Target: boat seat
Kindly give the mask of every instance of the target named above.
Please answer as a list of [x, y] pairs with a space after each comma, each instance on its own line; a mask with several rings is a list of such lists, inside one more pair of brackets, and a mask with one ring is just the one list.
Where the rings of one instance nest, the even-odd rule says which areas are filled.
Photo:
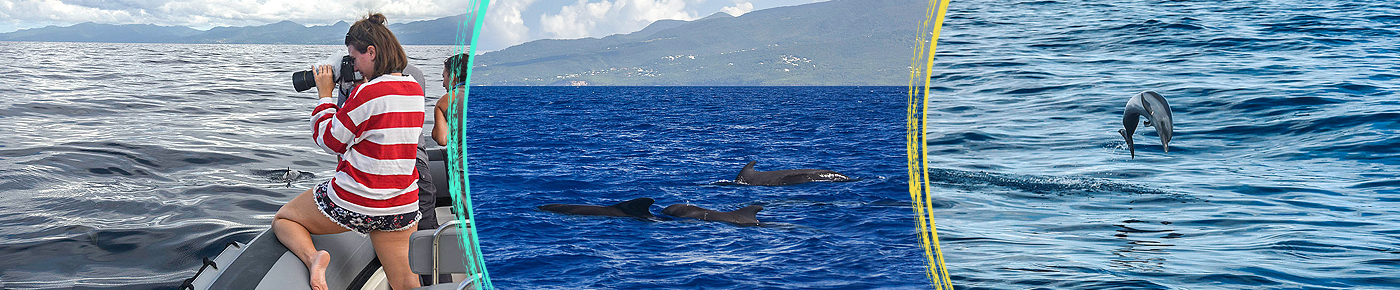
[[[468, 271], [467, 266], [470, 262], [467, 257], [468, 251], [462, 247], [463, 232], [456, 226], [460, 223], [456, 219], [443, 224], [437, 229], [416, 231], [410, 238], [409, 260], [411, 269], [415, 274], [430, 275], [435, 278], [442, 274], [465, 274], [471, 277], [480, 270]], [[455, 282], [438, 284], [433, 286], [444, 285], [457, 286]]]
[[476, 289], [475, 285], [470, 283], [463, 285], [449, 281], [438, 282], [439, 274], [463, 274], [470, 278], [466, 281], [472, 281], [476, 274], [468, 273], [466, 266], [469, 262], [466, 257], [468, 252], [462, 248], [461, 242], [463, 235], [456, 225], [460, 222], [450, 218], [457, 214], [455, 209], [451, 208], [452, 203], [448, 175], [446, 148], [434, 144], [426, 149], [433, 183], [436, 188], [436, 215], [440, 224], [436, 229], [422, 230], [417, 231], [411, 236], [409, 257], [411, 270], [416, 274], [432, 276], [434, 285], [426, 285], [417, 289], [425, 290], [446, 289], [456, 289], [460, 286], [464, 289]]
[[457, 283], [442, 283], [438, 284], [416, 288], [412, 290], [452, 290], [471, 289], [475, 289], [475, 287], [469, 284], [467, 285], [460, 285]]
[[[455, 220], [444, 224], [436, 230], [420, 230], [413, 233], [410, 239], [410, 252], [409, 257], [411, 269], [417, 274], [434, 274], [434, 255], [443, 259], [436, 260], [438, 273], [466, 273], [465, 264], [465, 251], [462, 247], [461, 242], [462, 235]], [[432, 252], [435, 242], [438, 248], [437, 255]]]
[[[438, 205], [450, 205], [451, 202], [449, 190], [447, 160], [446, 148], [438, 146], [425, 149], [428, 159], [428, 163], [433, 183], [436, 188], [435, 192], [439, 200]], [[442, 197], [448, 197], [445, 203], [441, 201]], [[430, 146], [436, 146], [435, 143]]]

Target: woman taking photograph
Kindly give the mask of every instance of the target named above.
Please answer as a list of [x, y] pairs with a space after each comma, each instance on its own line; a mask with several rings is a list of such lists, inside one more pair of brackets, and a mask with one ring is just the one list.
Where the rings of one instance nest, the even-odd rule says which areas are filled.
[[358, 86], [342, 106], [336, 106], [330, 65], [314, 68], [320, 102], [312, 111], [312, 137], [317, 145], [338, 157], [336, 172], [330, 180], [300, 194], [279, 209], [274, 218], [272, 227], [278, 239], [308, 267], [312, 289], [327, 290], [325, 273], [332, 254], [315, 248], [310, 235], [334, 234], [353, 230], [368, 235], [393, 289], [402, 290], [420, 287], [419, 278], [409, 269], [409, 240], [419, 216], [415, 166], [416, 147], [422, 130], [424, 99], [422, 88], [413, 78], [402, 74], [407, 59], [401, 46], [384, 24], [386, 18], [376, 12], [354, 23], [346, 34], [345, 45], [356, 69], [367, 81]]

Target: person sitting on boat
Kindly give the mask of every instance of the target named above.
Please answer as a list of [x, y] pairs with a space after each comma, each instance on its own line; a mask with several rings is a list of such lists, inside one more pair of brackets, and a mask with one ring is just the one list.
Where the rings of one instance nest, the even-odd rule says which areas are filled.
[[[444, 63], [443, 78], [443, 87], [448, 91], [435, 103], [434, 116], [434, 126], [431, 132], [432, 138], [441, 146], [446, 146], [448, 142], [448, 126], [446, 117], [449, 113], [450, 107], [455, 103], [460, 104], [465, 97], [465, 88], [467, 80], [467, 72], [469, 69], [468, 54], [463, 53], [446, 58]], [[460, 107], [459, 111], [466, 108]], [[459, 113], [459, 117], [465, 114]]]
[[443, 78], [443, 86], [448, 92], [441, 97], [436, 103], [434, 111], [434, 124], [429, 134], [419, 142], [418, 149], [419, 153], [417, 165], [420, 176], [418, 183], [419, 187], [419, 209], [422, 216], [419, 222], [418, 230], [435, 229], [439, 223], [435, 213], [436, 203], [436, 182], [449, 182], [445, 180], [433, 180], [425, 150], [430, 141], [440, 146], [446, 146], [449, 128], [446, 117], [451, 103], [464, 98], [463, 91], [457, 90], [466, 85], [467, 54], [463, 53], [446, 59], [444, 63]]
[[369, 81], [358, 86], [342, 106], [338, 106], [331, 94], [333, 85], [329, 66], [316, 67], [314, 73], [321, 102], [312, 111], [312, 136], [316, 144], [339, 159], [336, 172], [330, 180], [300, 194], [281, 207], [274, 217], [272, 228], [277, 238], [310, 269], [310, 285], [314, 289], [327, 289], [325, 273], [330, 260], [330, 252], [316, 250], [310, 235], [334, 234], [353, 230], [368, 235], [393, 289], [403, 290], [420, 287], [419, 277], [411, 272], [408, 258], [410, 237], [419, 218], [417, 176], [414, 165], [416, 145], [422, 130], [424, 99], [421, 85], [401, 72], [408, 63], [403, 48], [384, 24], [386, 17], [375, 12], [354, 23], [346, 35], [344, 43], [357, 71]]

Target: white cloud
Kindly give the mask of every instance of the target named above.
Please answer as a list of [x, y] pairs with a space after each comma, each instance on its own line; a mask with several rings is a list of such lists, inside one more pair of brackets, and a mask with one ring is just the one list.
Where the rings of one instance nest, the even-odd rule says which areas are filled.
[[576, 3], [561, 8], [558, 14], [545, 14], [540, 16], [540, 28], [547, 38], [569, 38], [598, 37], [621, 33], [629, 33], [643, 28], [655, 21], [665, 19], [692, 20], [697, 18], [695, 12], [687, 9], [687, 1], [679, 0], [621, 0], [590, 2], [580, 0]]
[[[149, 24], [207, 29], [218, 26], [254, 26], [289, 20], [305, 25], [326, 25], [341, 21], [353, 22], [371, 11], [385, 13], [390, 23], [403, 23], [464, 14], [471, 9], [469, 1], [457, 0], [358, 0], [336, 1], [274, 0], [0, 0], [0, 33], [52, 25], [66, 26], [84, 22], [108, 24]], [[478, 52], [492, 51], [539, 39], [597, 37], [635, 32], [661, 19], [693, 20], [720, 11], [736, 16], [762, 9], [824, 1], [820, 0], [491, 0], [479, 42]]]
[[531, 29], [526, 26], [522, 13], [526, 8], [535, 2], [535, 0], [503, 0], [492, 2], [487, 11], [485, 23], [482, 27], [481, 39], [477, 40], [478, 51], [492, 51], [502, 49], [509, 46], [533, 40], [530, 35]]
[[[467, 1], [425, 0], [374, 0], [370, 1], [360, 0], [355, 3], [362, 4], [350, 13], [363, 16], [368, 10], [383, 13], [387, 16], [394, 16], [402, 19], [425, 20], [466, 13], [470, 8]], [[298, 0], [282, 0], [296, 3], [307, 2]]]
[[354, 22], [371, 11], [384, 13], [391, 23], [403, 23], [462, 14], [468, 10], [466, 3], [459, 0], [358, 0], [348, 3], [321, 1], [279, 0], [128, 0], [116, 1], [94, 0], [0, 0], [0, 23], [56, 23], [69, 25], [84, 22], [94, 22], [108, 24], [151, 24], [171, 26], [186, 26], [199, 29], [205, 29], [216, 26], [239, 26], [260, 25], [287, 20], [307, 25], [323, 25], [341, 21]]
[[15, 1], [6, 0], [0, 1], [0, 5], [5, 7], [4, 11], [0, 11], [0, 19], [9, 22], [13, 21], [54, 22], [66, 22], [76, 20], [81, 20], [73, 23], [90, 21], [99, 22], [129, 23], [134, 20], [131, 12], [123, 10], [109, 10], [70, 4], [52, 0], [29, 0]]
[[754, 7], [752, 3], [745, 1], [737, 3], [733, 6], [722, 7], [720, 11], [736, 17], [745, 14], [754, 10]]

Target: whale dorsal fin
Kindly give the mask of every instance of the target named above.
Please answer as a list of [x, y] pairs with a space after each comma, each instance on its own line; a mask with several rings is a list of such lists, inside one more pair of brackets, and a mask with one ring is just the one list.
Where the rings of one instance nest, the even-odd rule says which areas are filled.
[[750, 161], [740, 172], [735, 179], [736, 182], [743, 182], [744, 178], [743, 177], [747, 174], [755, 172], [756, 171], [752, 168], [756, 165], [756, 161]]
[[757, 225], [761, 224], [756, 217], [757, 212], [763, 210], [763, 207], [759, 205], [751, 205], [740, 209], [729, 212], [731, 214], [736, 216], [734, 220], [728, 221], [731, 222], [748, 225]]
[[644, 197], [630, 200], [618, 203], [611, 206], [619, 209], [625, 213], [631, 215], [646, 217], [654, 217], [649, 210], [650, 206], [654, 203], [654, 199]]
[[756, 213], [764, 209], [761, 205], [751, 205], [731, 212], [736, 214], [740, 214], [746, 217], [755, 218], [756, 220]]

